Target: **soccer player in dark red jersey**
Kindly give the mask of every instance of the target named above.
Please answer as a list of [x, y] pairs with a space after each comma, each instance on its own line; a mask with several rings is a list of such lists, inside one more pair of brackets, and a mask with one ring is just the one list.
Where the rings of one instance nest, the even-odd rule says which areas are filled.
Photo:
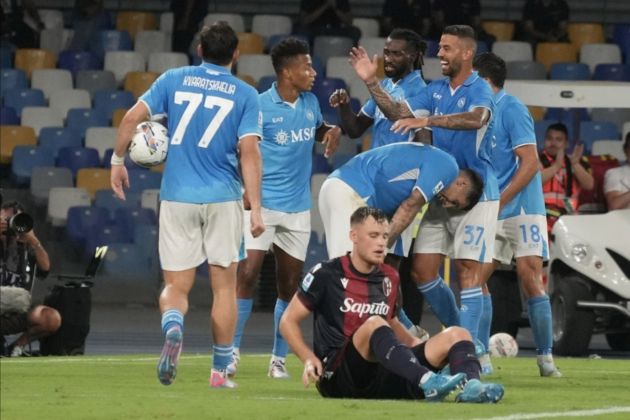
[[[455, 399], [461, 402], [498, 402], [503, 396], [503, 388], [500, 384], [480, 383], [479, 378], [480, 367], [469, 332], [460, 327], [450, 327], [423, 343], [408, 333], [396, 316], [400, 308], [399, 279], [397, 271], [383, 262], [387, 252], [388, 230], [387, 216], [381, 210], [362, 206], [352, 214], [350, 236], [354, 248], [349, 254], [316, 265], [304, 278], [284, 314], [280, 324], [281, 332], [294, 352], [304, 363], [303, 382], [306, 387], [313, 380], [322, 396], [337, 398], [415, 399], [425, 398], [430, 401], [441, 401], [453, 390], [465, 382], [464, 389]], [[310, 313], [314, 313], [314, 351], [305, 343], [299, 325]], [[452, 376], [438, 373], [448, 362]]]

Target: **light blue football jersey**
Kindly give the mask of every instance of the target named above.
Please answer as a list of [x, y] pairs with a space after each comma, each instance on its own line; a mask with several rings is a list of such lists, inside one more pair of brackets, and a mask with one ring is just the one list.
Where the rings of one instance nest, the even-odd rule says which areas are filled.
[[365, 200], [368, 205], [382, 209], [389, 216], [393, 215], [402, 202], [409, 197], [413, 189], [418, 189], [422, 194], [427, 202], [457, 178], [459, 169], [455, 159], [447, 153], [434, 147], [418, 143], [394, 143], [361, 153], [333, 172], [329, 177], [339, 178], [351, 187]]
[[314, 141], [317, 128], [324, 124], [317, 97], [309, 92], [302, 92], [294, 104], [290, 104], [281, 99], [275, 82], [270, 89], [260, 94], [259, 101], [263, 117], [263, 139], [260, 145], [263, 162], [262, 193], [262, 205], [266, 208], [286, 212], [299, 212], [309, 210], [311, 206], [310, 182]]
[[147, 105], [152, 115], [167, 113], [168, 129], [170, 139], [166, 164], [159, 197], [165, 200], [190, 203], [206, 203], [232, 201], [242, 198], [240, 174], [238, 170], [237, 145], [240, 138], [250, 135], [262, 136], [262, 127], [257, 92], [249, 85], [232, 75], [226, 68], [203, 62], [200, 66], [188, 66], [170, 70], [161, 75], [150, 88], [139, 99]]
[[[495, 112], [492, 139], [492, 159], [497, 176], [500, 191], [504, 190], [511, 181], [518, 168], [518, 159], [514, 152], [515, 149], [524, 145], [536, 145], [536, 140], [533, 120], [526, 106], [517, 98], [501, 90], [495, 96]], [[533, 214], [546, 215], [542, 187], [541, 174], [539, 170], [532, 179], [500, 212], [499, 219], [501, 220], [521, 214]]]
[[[372, 129], [372, 143], [371, 148], [373, 148], [388, 144], [400, 142], [412, 141], [414, 136], [413, 132], [404, 135], [390, 131], [394, 121], [387, 119], [376, 105], [372, 97], [361, 107], [361, 113], [373, 119], [374, 121]], [[387, 78], [381, 81], [381, 87], [392, 96], [394, 100], [399, 102], [412, 97], [419, 95], [421, 90], [425, 88], [426, 84], [422, 77], [420, 69], [411, 72], [397, 82], [393, 82], [392, 78]]]
[[[433, 145], [449, 153], [454, 156], [460, 168], [467, 168], [476, 171], [482, 178], [484, 182], [484, 193], [479, 201], [491, 201], [499, 199], [499, 192], [497, 180], [491, 159], [491, 135], [494, 116], [492, 114], [489, 123], [478, 130], [455, 130], [435, 127], [431, 127], [433, 134]], [[494, 115], [494, 108], [493, 94], [487, 82], [478, 76], [477, 72], [473, 72], [462, 85], [453, 91], [450, 86], [448, 79], [442, 79], [431, 82], [419, 95], [406, 100], [411, 112], [428, 111], [430, 115], [444, 115], [468, 112], [477, 107], [486, 108]]]

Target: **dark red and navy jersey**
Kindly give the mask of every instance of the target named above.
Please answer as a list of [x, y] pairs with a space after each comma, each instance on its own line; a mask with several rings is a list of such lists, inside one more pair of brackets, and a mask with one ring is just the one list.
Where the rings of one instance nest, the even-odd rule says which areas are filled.
[[399, 276], [397, 271], [389, 265], [382, 264], [369, 274], [361, 273], [354, 268], [348, 255], [318, 264], [312, 268], [299, 285], [297, 295], [300, 300], [314, 315], [314, 352], [325, 364], [328, 370], [334, 370], [338, 353], [348, 343], [355, 332], [370, 316], [377, 315], [389, 320], [396, 316], [400, 309]]

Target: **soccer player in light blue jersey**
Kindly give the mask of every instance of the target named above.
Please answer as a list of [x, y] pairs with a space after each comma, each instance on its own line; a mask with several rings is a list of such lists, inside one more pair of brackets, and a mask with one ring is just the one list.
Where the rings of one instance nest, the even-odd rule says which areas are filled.
[[161, 75], [126, 114], [119, 128], [112, 160], [111, 187], [119, 198], [125, 199], [123, 187], [129, 187], [129, 181], [123, 158], [138, 123], [158, 114], [167, 114], [170, 143], [160, 192], [159, 251], [165, 286], [160, 296], [160, 306], [165, 343], [158, 364], [158, 379], [165, 385], [171, 384], [175, 378], [178, 358], [182, 348], [184, 317], [188, 309], [188, 295], [194, 283], [196, 267], [208, 261], [213, 300], [211, 323], [213, 338], [213, 361], [209, 382], [210, 387], [234, 388], [236, 384], [227, 377], [227, 368], [232, 356], [232, 343], [237, 316], [236, 303], [236, 274], [243, 234], [243, 208], [240, 169], [251, 209], [250, 232], [255, 237], [261, 235], [265, 228], [262, 220], [260, 198], [261, 161], [258, 143], [262, 134], [260, 109], [255, 89], [233, 76], [229, 70], [238, 57], [236, 32], [223, 21], [202, 29], [197, 51], [203, 62], [198, 66], [188, 66], [169, 70]]
[[[496, 177], [490, 161], [491, 117], [494, 105], [490, 86], [471, 68], [476, 49], [475, 32], [470, 26], [454, 25], [445, 28], [441, 37], [438, 55], [441, 61], [442, 73], [449, 78], [432, 82], [419, 95], [404, 102], [396, 102], [380, 87], [376, 78], [376, 64], [361, 48], [351, 51], [351, 63], [368, 88], [379, 107], [388, 118], [397, 120], [392, 127], [394, 132], [406, 133], [412, 129], [428, 129], [432, 131], [433, 144], [453, 155], [460, 167], [475, 170], [484, 180], [484, 191], [480, 202], [468, 212], [448, 209], [438, 203], [431, 204], [421, 223], [420, 232], [414, 246], [413, 274], [421, 291], [442, 323], [448, 326], [461, 325], [470, 331], [473, 339], [477, 338], [479, 321], [483, 309], [482, 284], [482, 264], [492, 262], [499, 204], [499, 193]], [[454, 257], [461, 290], [461, 310], [457, 308], [453, 293], [438, 274], [446, 254]]]
[[296, 38], [288, 38], [274, 47], [270, 52], [277, 79], [271, 88], [258, 96], [263, 118], [263, 137], [260, 146], [263, 163], [262, 194], [262, 216], [266, 229], [265, 233], [257, 238], [245, 231], [245, 246], [248, 257], [239, 264], [237, 289], [238, 319], [234, 343], [234, 356], [229, 368], [229, 374], [235, 374], [240, 354], [240, 346], [245, 324], [251, 313], [256, 282], [261, 270], [265, 254], [272, 246], [276, 262], [276, 276], [278, 295], [274, 312], [274, 342], [268, 374], [271, 378], [288, 378], [285, 363], [288, 346], [278, 329], [280, 319], [297, 288], [297, 284], [302, 273], [311, 231], [310, 215], [311, 201], [310, 181], [314, 141], [326, 143], [326, 155], [331, 154], [338, 145], [341, 134], [341, 128], [326, 124], [323, 120], [317, 97], [310, 92], [317, 74], [313, 69], [308, 44]]
[[459, 170], [456, 162], [449, 154], [434, 147], [418, 143], [394, 143], [359, 154], [332, 173], [322, 185], [319, 196], [319, 207], [326, 235], [326, 241], [329, 258], [334, 258], [344, 255], [352, 249], [352, 244], [348, 235], [350, 215], [359, 207], [369, 206], [381, 209], [391, 218], [388, 247], [391, 248], [397, 237], [411, 223], [422, 206], [437, 196], [446, 208], [468, 209], [475, 205], [482, 193], [483, 183], [478, 174], [471, 170]]
[[[540, 376], [557, 377], [563, 376], [555, 366], [552, 355], [553, 333], [550, 301], [542, 281], [543, 273], [543, 260], [548, 258], [548, 244], [545, 207], [533, 120], [524, 104], [515, 97], [506, 93], [503, 88], [507, 73], [505, 61], [492, 53], [484, 53], [476, 57], [473, 64], [479, 75], [489, 83], [495, 95], [495, 107], [492, 158], [497, 174], [500, 190], [500, 209], [496, 240], [494, 262], [485, 266], [487, 279], [500, 263], [509, 264], [515, 257], [517, 275], [527, 298], [529, 319], [537, 349]], [[487, 350], [492, 318], [492, 303], [488, 288], [484, 287], [484, 310], [479, 329], [479, 339]], [[487, 354], [482, 357], [482, 368], [489, 373], [492, 369]]]

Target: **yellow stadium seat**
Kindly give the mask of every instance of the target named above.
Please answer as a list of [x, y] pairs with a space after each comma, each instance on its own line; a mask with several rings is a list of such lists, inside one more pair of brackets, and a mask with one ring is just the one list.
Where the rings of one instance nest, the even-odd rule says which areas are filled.
[[545, 112], [545, 108], [540, 106], [528, 106], [528, 109], [534, 121], [539, 121], [543, 119], [544, 117]]
[[89, 194], [91, 199], [94, 199], [96, 191], [100, 189], [108, 189], [111, 187], [110, 182], [110, 169], [102, 168], [83, 168], [78, 170], [77, 174], [76, 185], [77, 188], [84, 188]]
[[56, 55], [49, 51], [41, 49], [18, 49], [15, 54], [15, 68], [25, 71], [26, 75], [30, 80], [33, 70], [38, 69], [53, 69], [56, 67], [57, 59]]
[[10, 164], [14, 148], [17, 146], [34, 146], [37, 144], [37, 140], [34, 129], [26, 126], [2, 125], [0, 128], [0, 164]]
[[256, 33], [242, 32], [238, 32], [237, 34], [239, 42], [238, 44], [238, 48], [241, 54], [262, 54], [264, 50], [265, 43], [263, 37]]
[[133, 71], [126, 74], [124, 81], [124, 90], [130, 91], [134, 96], [135, 100], [136, 99], [148, 90], [152, 83], [156, 80], [159, 75], [154, 72], [145, 72]]
[[506, 21], [484, 21], [482, 24], [482, 28], [488, 33], [496, 37], [496, 41], [512, 41], [514, 34], [515, 30], [515, 26], [514, 22]]
[[256, 80], [252, 76], [245, 74], [241, 74], [237, 76], [238, 78], [247, 83], [253, 87], [256, 88], [257, 86]]
[[117, 14], [116, 23], [116, 29], [122, 31], [127, 31], [133, 40], [138, 32], [144, 30], [158, 30], [158, 23], [155, 14], [150, 12], [128, 11], [122, 11]]
[[577, 51], [578, 51], [583, 44], [596, 43], [605, 43], [605, 38], [602, 24], [596, 23], [568, 23], [568, 33], [570, 41]]
[[544, 65], [548, 73], [553, 63], [568, 62], [576, 62], [577, 58], [577, 51], [573, 45], [569, 43], [561, 43], [545, 42], [543, 43], [539, 43], [536, 48], [536, 60]]
[[119, 127], [120, 123], [128, 110], [128, 109], [123, 108], [119, 108], [115, 110], [114, 111], [112, 117], [112, 127]]

